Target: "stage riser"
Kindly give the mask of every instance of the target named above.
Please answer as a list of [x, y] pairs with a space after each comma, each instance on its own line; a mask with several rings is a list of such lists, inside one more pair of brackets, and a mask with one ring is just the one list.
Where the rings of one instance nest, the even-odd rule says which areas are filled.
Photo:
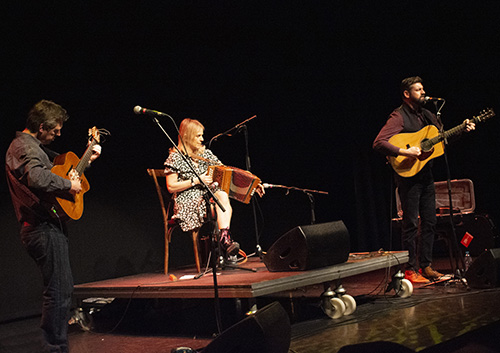
[[[408, 251], [369, 255], [357, 256], [344, 263], [307, 271], [269, 272], [259, 258], [252, 258], [246, 263], [240, 266], [255, 268], [257, 272], [234, 270], [224, 270], [218, 277], [218, 293], [220, 298], [254, 298], [287, 292], [291, 295], [299, 288], [303, 288], [341, 279], [402, 264], [408, 262]], [[210, 273], [196, 280], [192, 279], [172, 281], [162, 273], [148, 273], [137, 275], [75, 285], [74, 298], [83, 299], [92, 297], [135, 298], [214, 298], [213, 277]], [[178, 279], [185, 275], [194, 275], [195, 271], [191, 269], [185, 269], [174, 273]]]

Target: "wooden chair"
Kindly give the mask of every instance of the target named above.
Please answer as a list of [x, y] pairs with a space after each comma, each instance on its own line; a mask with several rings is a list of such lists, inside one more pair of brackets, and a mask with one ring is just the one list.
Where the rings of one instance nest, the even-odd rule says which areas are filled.
[[[165, 248], [164, 269], [164, 273], [168, 275], [169, 251], [169, 246], [172, 232], [178, 225], [176, 221], [169, 218], [173, 205], [173, 200], [170, 199], [169, 194], [166, 188], [166, 176], [163, 169], [147, 169], [148, 174], [153, 178], [162, 211], [164, 226]], [[199, 249], [199, 243], [198, 238], [200, 229], [196, 229], [189, 232], [191, 235], [193, 242], [193, 247], [197, 272], [201, 272], [201, 265]], [[162, 178], [163, 186], [161, 186], [158, 179]], [[167, 197], [169, 199], [167, 206], [166, 203]]]

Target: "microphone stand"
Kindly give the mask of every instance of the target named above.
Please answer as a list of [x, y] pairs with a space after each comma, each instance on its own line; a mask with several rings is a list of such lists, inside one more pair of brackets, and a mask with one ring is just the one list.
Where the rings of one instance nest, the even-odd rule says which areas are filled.
[[328, 195], [328, 192], [308, 189], [299, 188], [295, 187], [291, 187], [280, 185], [271, 184], [270, 188], [282, 188], [287, 190], [285, 195], [288, 195], [291, 190], [304, 192], [308, 197], [310, 202], [311, 210], [311, 224], [315, 224], [316, 220], [315, 213], [315, 202], [313, 194], [319, 194]]
[[[247, 171], [251, 171], [251, 165], [249, 151], [248, 135], [248, 131], [246, 123], [252, 119], [256, 118], [256, 114], [223, 133], [217, 135], [212, 138], [209, 143], [209, 148], [210, 148], [212, 141], [216, 141], [219, 137], [223, 135], [232, 136], [231, 132], [235, 130], [238, 131], [243, 131], [245, 143], [245, 162]], [[257, 213], [256, 209], [257, 205], [257, 199], [254, 194], [251, 200], [254, 221], [254, 225], [256, 244], [256, 249], [255, 254], [257, 254], [262, 261], [263, 258], [262, 248], [260, 245], [260, 235], [258, 230]]]
[[[209, 146], [209, 149], [211, 149], [211, 145], [213, 141], [215, 141], [220, 137], [226, 135], [228, 136], [232, 136], [231, 132], [232, 133], [235, 129], [238, 132], [241, 127], [246, 126], [245, 124], [249, 121], [257, 117], [256, 116], [256, 115], [253, 116], [240, 123], [236, 125], [232, 128], [222, 133], [218, 134], [211, 139], [208, 146]], [[249, 164], [248, 156], [247, 159], [247, 160]]]
[[[251, 199], [252, 210], [253, 212], [254, 225], [256, 245], [255, 252], [259, 257], [262, 261], [263, 257], [262, 248], [260, 244], [260, 236], [258, 228], [257, 215], [257, 210], [256, 212], [257, 204], [257, 197], [254, 195]], [[249, 152], [248, 135], [248, 130], [246, 125], [242, 125], [245, 142], [246, 164], [247, 171], [251, 171], [251, 165]]]
[[[218, 205], [224, 213], [225, 209], [209, 187], [205, 184], [196, 171], [191, 163], [187, 158], [180, 150], [159, 122], [156, 117], [152, 117], [153, 120], [168, 138], [172, 145], [182, 157], [184, 161], [189, 166], [191, 170], [196, 176], [200, 182], [200, 183], [207, 192], [204, 197], [207, 203], [207, 217], [211, 220], [216, 220], [216, 212], [211, 209], [209, 194], [211, 198]], [[214, 241], [212, 239], [212, 265], [214, 288], [214, 302], [216, 319], [219, 335], [222, 331], [220, 304], [218, 293], [218, 286], [216, 274], [216, 253]], [[216, 243], [219, 244], [219, 234], [216, 222], [214, 225], [214, 236], [216, 239]], [[175, 122], [171, 116], [165, 114], [170, 118], [175, 126]]]
[[[457, 277], [461, 280], [464, 270], [465, 266], [463, 257], [460, 254], [454, 221], [452, 195], [451, 176], [448, 159], [447, 152], [448, 141], [444, 133], [444, 127], [443, 123], [441, 119], [441, 110], [446, 102], [444, 100], [443, 103], [438, 110], [437, 106], [437, 102], [434, 102], [437, 111], [436, 116], [440, 125], [440, 133], [443, 137], [445, 166], [447, 175], [447, 186], [449, 206], [449, 223], [450, 223], [452, 239], [450, 240], [452, 248], [452, 254], [454, 254], [454, 268], [451, 269]], [[453, 262], [452, 265], [453, 268]]]

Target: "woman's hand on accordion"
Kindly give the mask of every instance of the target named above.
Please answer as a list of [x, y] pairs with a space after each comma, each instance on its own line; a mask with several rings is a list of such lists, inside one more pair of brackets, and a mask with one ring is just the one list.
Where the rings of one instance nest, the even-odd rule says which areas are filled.
[[[200, 177], [205, 184], [207, 185], [211, 185], [213, 182], [213, 177], [207, 173], [207, 174], [200, 175]], [[195, 185], [201, 184], [197, 177], [196, 179], [195, 177]]]
[[261, 184], [259, 184], [256, 188], [255, 190], [260, 197], [262, 197], [265, 193], [265, 189], [263, 185]]

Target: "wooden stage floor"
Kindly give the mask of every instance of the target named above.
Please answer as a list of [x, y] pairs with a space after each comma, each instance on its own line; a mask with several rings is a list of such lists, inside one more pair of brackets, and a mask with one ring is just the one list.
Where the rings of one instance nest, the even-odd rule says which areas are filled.
[[[406, 263], [408, 259], [407, 251], [391, 252], [351, 253], [347, 262], [322, 268], [305, 271], [275, 272], [269, 272], [260, 258], [249, 258], [247, 262], [238, 266], [247, 269], [252, 269], [256, 272], [239, 269], [225, 269], [217, 275], [218, 297], [223, 298], [254, 298], [264, 296], [282, 294], [292, 295], [297, 289], [329, 282], [335, 282], [353, 276]], [[172, 280], [163, 273], [148, 273], [76, 285], [74, 292], [74, 297], [82, 300], [89, 297], [138, 298], [214, 298], [214, 279], [211, 271], [197, 279], [192, 278], [195, 274], [192, 268], [170, 272], [179, 280]]]
[[[286, 290], [281, 298], [270, 294], [255, 299], [260, 307], [277, 299], [289, 313], [293, 307], [290, 353], [335, 353], [345, 346], [381, 341], [397, 343], [415, 352], [432, 353], [499, 352], [498, 339], [500, 335], [500, 287], [484, 290], [473, 290], [459, 282], [438, 284], [429, 286], [416, 285], [412, 297], [405, 298], [395, 297], [393, 292], [384, 292], [396, 267], [389, 271], [384, 267], [377, 270], [347, 277], [341, 281], [347, 292], [355, 297], [358, 307], [352, 315], [331, 319], [318, 309], [319, 295], [323, 289], [322, 285], [310, 286], [318, 288]], [[72, 353], [134, 353], [139, 351], [146, 353], [165, 353], [176, 347], [187, 346], [200, 350], [212, 341], [212, 335], [215, 331], [213, 301], [210, 291], [206, 291], [207, 298], [184, 299], [180, 298], [151, 298], [154, 288], [184, 285], [181, 281], [167, 285], [159, 284], [167, 281], [164, 275], [151, 275], [156, 284], [132, 276], [119, 280], [126, 281], [112, 290], [104, 291], [106, 281], [78, 286], [80, 298], [92, 295], [122, 294], [123, 298], [117, 298], [92, 314], [95, 327], [91, 330], [83, 330], [76, 324], [70, 326], [70, 347]], [[35, 317], [13, 322], [0, 324], [0, 352], [13, 353], [37, 352], [36, 348], [41, 336], [39, 327], [40, 317]], [[230, 307], [238, 300], [231, 298], [223, 298], [221, 303], [225, 328], [242, 318], [228, 318]], [[450, 273], [449, 259], [435, 259], [432, 266], [444, 273]], [[238, 270], [220, 275], [222, 286], [225, 282], [224, 277], [235, 276], [250, 277], [256, 275]], [[308, 272], [287, 274], [303, 283]], [[244, 292], [253, 295], [265, 292], [257, 285], [253, 294], [249, 284]], [[208, 275], [201, 279], [208, 287], [212, 279]], [[290, 278], [285, 277], [284, 289], [291, 287]], [[144, 291], [132, 289], [149, 282]], [[335, 273], [324, 275], [334, 279], [343, 276]], [[280, 278], [266, 280], [280, 285]], [[162, 295], [175, 293], [162, 289]], [[136, 293], [146, 297], [134, 299]], [[366, 349], [354, 352], [374, 352]], [[247, 265], [259, 267], [256, 262]], [[294, 294], [291, 299], [285, 294]], [[266, 270], [262, 267], [257, 274]]]

